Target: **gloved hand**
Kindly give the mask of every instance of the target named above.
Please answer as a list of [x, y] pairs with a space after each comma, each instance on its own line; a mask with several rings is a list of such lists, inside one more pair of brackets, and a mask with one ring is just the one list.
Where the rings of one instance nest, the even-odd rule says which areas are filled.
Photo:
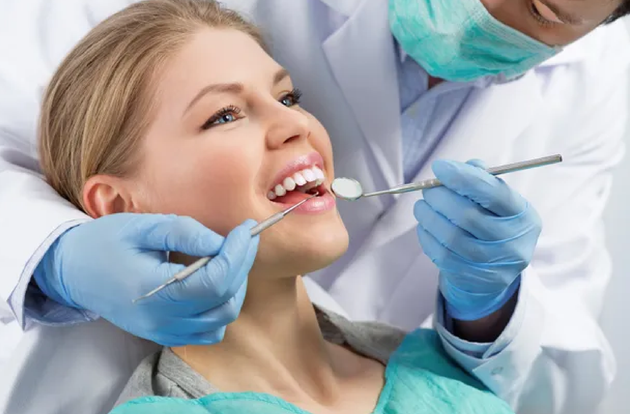
[[[233, 230], [225, 239], [191, 218], [172, 215], [135, 214], [126, 213], [106, 216], [73, 228], [62, 235], [47, 252], [34, 274], [35, 280], [44, 293], [61, 304], [91, 311], [130, 333], [166, 346], [175, 346], [189, 344], [211, 344], [222, 341], [226, 326], [238, 317], [245, 295], [248, 275], [256, 256], [259, 237], [252, 238], [249, 231], [256, 223], [249, 220]], [[166, 251], [179, 252], [196, 257], [217, 256], [204, 267], [183, 281], [169, 286], [153, 296], [133, 304], [132, 300], [147, 293], [180, 271], [185, 266], [167, 262]]]
[[451, 317], [461, 320], [477, 320], [498, 310], [513, 296], [520, 284], [520, 274], [530, 263], [541, 229], [541, 221], [537, 213], [529, 203], [502, 180], [486, 172], [481, 161], [460, 162], [437, 160], [432, 167], [436, 176], [445, 186], [424, 191], [424, 199], [415, 203], [414, 214], [418, 222], [417, 233], [424, 251], [440, 270], [439, 287], [446, 302], [446, 309]]

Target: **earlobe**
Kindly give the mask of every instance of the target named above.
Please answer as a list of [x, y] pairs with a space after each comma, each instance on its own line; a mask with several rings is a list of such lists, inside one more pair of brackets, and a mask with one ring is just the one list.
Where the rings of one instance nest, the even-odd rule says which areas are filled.
[[137, 208], [134, 203], [126, 184], [121, 178], [102, 175], [98, 175], [90, 178], [83, 187], [83, 203], [87, 213], [93, 218], [98, 218], [107, 215], [126, 212], [137, 212]]

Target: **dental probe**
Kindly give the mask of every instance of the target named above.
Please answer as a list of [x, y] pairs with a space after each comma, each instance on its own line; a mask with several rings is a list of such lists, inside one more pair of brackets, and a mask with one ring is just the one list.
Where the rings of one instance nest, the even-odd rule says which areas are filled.
[[[135, 299], [131, 302], [135, 303], [140, 300], [147, 298], [157, 293], [168, 286], [174, 283], [185, 279], [204, 266], [213, 258], [211, 257], [205, 257], [198, 260], [173, 276], [172, 278], [143, 296]], [[319, 195], [317, 192], [316, 193], [292, 206], [282, 211], [271, 216], [253, 227], [250, 231], [251, 236], [254, 237], [283, 219], [291, 212], [309, 200]]]
[[[389, 194], [398, 194], [422, 190], [442, 186], [443, 184], [436, 178], [427, 179], [419, 182], [407, 184], [380, 191], [365, 193], [360, 183], [356, 179], [340, 177], [333, 181], [331, 188], [336, 197], [350, 201], [354, 201], [360, 198]], [[487, 169], [486, 171], [494, 176], [498, 175], [530, 169], [558, 163], [562, 161], [562, 156], [558, 154], [550, 156], [518, 162], [508, 164]]]

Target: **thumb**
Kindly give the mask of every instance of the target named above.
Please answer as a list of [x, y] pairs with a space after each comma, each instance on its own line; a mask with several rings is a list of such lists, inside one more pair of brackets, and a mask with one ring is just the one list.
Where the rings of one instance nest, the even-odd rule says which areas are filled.
[[253, 263], [259, 238], [251, 238], [250, 231], [255, 222], [248, 220], [230, 232], [219, 252], [203, 267], [181, 282], [167, 287], [169, 297], [176, 301], [193, 303], [205, 308], [196, 310], [199, 312], [208, 309], [208, 306], [215, 306], [226, 301], [237, 294], [243, 287]]
[[477, 159], [472, 159], [466, 162], [466, 163], [473, 166], [486, 170], [488, 169], [487, 165], [484, 161]]
[[214, 256], [218, 253], [224, 241], [222, 236], [214, 232], [192, 218], [172, 215], [142, 214], [134, 219], [136, 221], [133, 226], [127, 226], [127, 232], [126, 237], [130, 237], [137, 241], [138, 247], [149, 250], [177, 252], [196, 257]]

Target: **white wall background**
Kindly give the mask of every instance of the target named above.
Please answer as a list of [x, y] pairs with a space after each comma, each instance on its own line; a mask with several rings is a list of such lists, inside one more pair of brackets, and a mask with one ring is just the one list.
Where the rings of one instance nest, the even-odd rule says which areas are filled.
[[[610, 393], [600, 409], [599, 414], [623, 414], [630, 413], [630, 324], [628, 320], [630, 309], [630, 254], [628, 242], [630, 238], [630, 176], [630, 123], [626, 137], [627, 152], [623, 163], [617, 171], [610, 202], [605, 215], [608, 244], [613, 258], [614, 272], [608, 291], [606, 304], [601, 318], [602, 326], [615, 352], [618, 365], [618, 371], [617, 378]], [[630, 31], [630, 18], [626, 23]], [[627, 92], [630, 100], [630, 91]], [[630, 113], [625, 115], [630, 118]]]

